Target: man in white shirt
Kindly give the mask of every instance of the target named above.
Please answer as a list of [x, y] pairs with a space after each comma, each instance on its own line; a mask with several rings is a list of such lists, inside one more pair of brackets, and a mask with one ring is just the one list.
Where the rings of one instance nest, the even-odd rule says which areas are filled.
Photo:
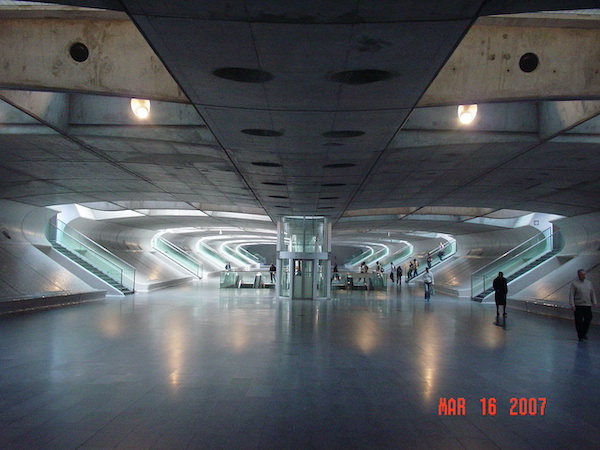
[[586, 271], [580, 268], [577, 273], [578, 276], [577, 280], [573, 281], [570, 288], [569, 299], [569, 303], [574, 313], [575, 324], [578, 336], [580, 342], [588, 339], [587, 334], [592, 318], [592, 306], [597, 304], [597, 301], [592, 283], [586, 279]]
[[422, 277], [422, 280], [424, 284], [424, 293], [425, 299], [426, 301], [430, 301], [431, 294], [432, 290], [432, 287], [434, 283], [433, 275], [429, 270], [429, 268], [425, 268], [425, 272]]

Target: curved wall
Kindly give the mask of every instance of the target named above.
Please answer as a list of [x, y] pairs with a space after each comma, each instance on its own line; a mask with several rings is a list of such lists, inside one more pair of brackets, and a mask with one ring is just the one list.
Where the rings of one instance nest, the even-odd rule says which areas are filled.
[[471, 274], [495, 260], [506, 252], [539, 233], [539, 229], [529, 226], [525, 226], [514, 229], [502, 229], [486, 232], [455, 236], [457, 243], [457, 252], [442, 264], [436, 267], [434, 275], [436, 288], [440, 292], [461, 297], [471, 297]]
[[44, 230], [47, 223], [56, 213], [46, 208], [38, 208], [7, 201], [0, 201], [0, 220], [2, 231], [0, 238], [0, 301], [7, 301], [23, 299], [40, 299], [37, 307], [43, 307], [45, 303], [51, 305], [57, 297], [72, 297], [77, 294], [89, 293], [95, 298], [103, 298], [106, 293], [91, 287], [48, 256], [53, 250], [44, 235]]
[[587, 277], [595, 287], [597, 294], [600, 294], [600, 226], [600, 213], [592, 214], [557, 220], [555, 224], [561, 231], [565, 243], [564, 248], [555, 260], [544, 263], [550, 268], [541, 274], [532, 273], [527, 274], [528, 285], [512, 295], [509, 290], [509, 297], [517, 300], [546, 302], [567, 307], [570, 284], [576, 277], [577, 270], [583, 267], [587, 272]]
[[69, 225], [107, 249], [136, 269], [135, 290], [140, 291], [148, 291], [193, 281], [195, 278], [189, 273], [153, 249], [150, 241], [157, 231], [129, 227], [107, 222], [79, 218], [69, 222]]

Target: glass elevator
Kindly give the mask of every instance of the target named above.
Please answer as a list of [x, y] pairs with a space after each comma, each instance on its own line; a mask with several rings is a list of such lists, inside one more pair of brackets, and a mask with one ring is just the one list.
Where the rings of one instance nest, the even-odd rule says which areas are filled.
[[284, 298], [312, 300], [329, 297], [331, 289], [330, 285], [331, 271], [330, 263], [331, 243], [331, 226], [326, 217], [300, 216], [284, 216], [278, 222], [277, 257], [277, 275], [276, 292], [278, 297]]

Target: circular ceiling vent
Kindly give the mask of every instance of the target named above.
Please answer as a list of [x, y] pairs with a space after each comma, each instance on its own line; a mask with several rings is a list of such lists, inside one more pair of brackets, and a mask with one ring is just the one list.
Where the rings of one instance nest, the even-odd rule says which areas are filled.
[[539, 63], [539, 59], [537, 55], [533, 53], [527, 53], [522, 55], [519, 61], [519, 66], [522, 71], [528, 73], [532, 72], [538, 67]]
[[330, 163], [332, 164], [327, 164], [323, 166], [323, 168], [330, 169], [350, 168], [355, 166], [355, 164], [351, 163]]
[[251, 83], [262, 83], [270, 81], [274, 78], [271, 73], [257, 69], [233, 67], [225, 67], [217, 69], [212, 72], [217, 77], [238, 82]]
[[89, 57], [89, 50], [87, 46], [80, 42], [78, 42], [71, 45], [69, 51], [71, 57], [74, 61], [78, 62], [82, 62], [86, 61]]
[[336, 200], [340, 198], [340, 197], [335, 196], [331, 196], [329, 197], [319, 197], [320, 200]]
[[278, 137], [283, 135], [283, 132], [267, 129], [245, 129], [240, 132], [250, 135], [265, 137]]
[[370, 69], [363, 70], [355, 70], [338, 72], [330, 76], [329, 80], [345, 84], [357, 85], [358, 84], [366, 84], [386, 80], [394, 76], [391, 72], [382, 70]]
[[365, 132], [364, 131], [354, 130], [340, 130], [338, 131], [331, 131], [323, 133], [323, 136], [329, 138], [348, 138], [360, 136], [365, 134]]
[[281, 167], [281, 164], [270, 162], [261, 161], [257, 162], [252, 162], [251, 164], [256, 166], [265, 167]]
[[270, 198], [282, 199], [286, 199], [290, 198], [288, 196], [274, 195], [269, 195]]
[[261, 183], [265, 185], [276, 186], [284, 186], [287, 184], [280, 182], [263, 182]]
[[346, 184], [344, 183], [325, 183], [320, 185], [323, 187], [337, 187], [346, 186]]

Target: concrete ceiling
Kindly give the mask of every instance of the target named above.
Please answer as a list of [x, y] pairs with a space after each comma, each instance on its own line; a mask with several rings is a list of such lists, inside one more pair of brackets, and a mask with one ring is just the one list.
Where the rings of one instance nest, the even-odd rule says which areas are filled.
[[[325, 215], [332, 219], [336, 231], [348, 233], [367, 230], [431, 230], [447, 233], [472, 232], [473, 219], [531, 211], [570, 216], [600, 211], [600, 17], [596, 10], [548, 12], [564, 8], [564, 1], [328, 1], [288, 0], [284, 2], [240, 1], [167, 2], [154, 0], [82, 1], [51, 2], [72, 7], [0, 1], [0, 198], [40, 206], [76, 203], [107, 211], [138, 210], [141, 216], [117, 219], [121, 224], [153, 229], [181, 226], [270, 224], [281, 215]], [[128, 104], [131, 97], [151, 99], [151, 116], [144, 122], [134, 117]], [[468, 127], [457, 122], [456, 105], [478, 103], [478, 119]], [[600, 1], [571, 1], [569, 8], [600, 8]], [[184, 210], [191, 215], [160, 215], [164, 210]]]

